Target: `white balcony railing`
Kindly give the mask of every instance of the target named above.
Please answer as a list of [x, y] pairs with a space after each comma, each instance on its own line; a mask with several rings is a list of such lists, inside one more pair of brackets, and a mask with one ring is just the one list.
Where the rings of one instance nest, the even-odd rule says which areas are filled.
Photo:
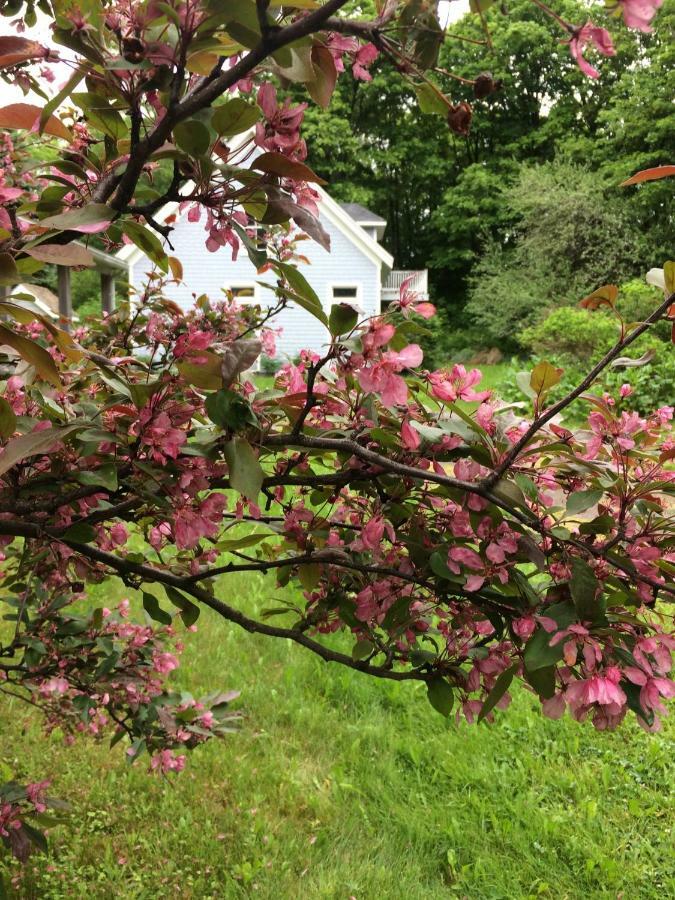
[[382, 299], [383, 303], [388, 303], [398, 298], [401, 286], [406, 279], [411, 279], [409, 289], [419, 294], [424, 298], [428, 298], [428, 270], [393, 270], [388, 273], [383, 283], [382, 290]]

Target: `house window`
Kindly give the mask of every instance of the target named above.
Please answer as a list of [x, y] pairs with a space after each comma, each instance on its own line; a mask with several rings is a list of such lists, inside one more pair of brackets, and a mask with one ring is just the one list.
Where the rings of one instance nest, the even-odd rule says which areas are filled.
[[342, 303], [350, 305], [360, 313], [364, 312], [360, 299], [360, 290], [358, 286], [345, 284], [346, 285], [332, 285], [329, 300], [329, 306]]
[[228, 289], [232, 296], [232, 299], [242, 304], [252, 304], [256, 302], [255, 291], [255, 287], [250, 285], [233, 285]]

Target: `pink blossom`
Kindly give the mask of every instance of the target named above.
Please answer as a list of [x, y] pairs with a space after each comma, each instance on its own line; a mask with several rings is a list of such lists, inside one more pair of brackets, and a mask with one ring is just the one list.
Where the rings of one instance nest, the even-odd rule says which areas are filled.
[[582, 27], [577, 29], [569, 42], [571, 54], [584, 74], [592, 78], [598, 78], [600, 73], [583, 57], [584, 48], [590, 43], [603, 55], [612, 57], [616, 53], [610, 36], [606, 29], [594, 25], [589, 21]]
[[625, 24], [630, 28], [634, 28], [646, 33], [651, 33], [653, 29], [650, 24], [655, 14], [657, 9], [661, 7], [663, 0], [619, 0], [623, 9], [623, 16]]
[[150, 770], [163, 774], [167, 774], [172, 771], [179, 772], [185, 768], [186, 755], [177, 755], [171, 750], [166, 749], [160, 751], [153, 756], [150, 763]]
[[542, 702], [542, 711], [545, 716], [552, 719], [559, 719], [564, 714], [565, 708], [565, 698], [563, 693], [557, 693], [552, 697], [547, 699]]
[[640, 704], [645, 710], [663, 712], [667, 711], [661, 702], [661, 697], [670, 699], [675, 696], [675, 683], [669, 679], [660, 677], [654, 677], [651, 671], [647, 672], [641, 669], [631, 666], [625, 668], [624, 673], [630, 682], [640, 686]]
[[475, 392], [473, 388], [482, 378], [482, 373], [477, 368], [467, 372], [464, 366], [460, 364], [455, 364], [450, 373], [439, 371], [430, 373], [429, 380], [432, 395], [441, 401], [453, 403], [459, 399], [469, 402], [482, 402], [490, 398], [492, 392], [488, 391]]
[[45, 800], [45, 793], [51, 782], [47, 779], [40, 782], [28, 784], [25, 789], [27, 798], [33, 805], [37, 813], [44, 813], [47, 808]]
[[608, 667], [602, 674], [598, 673], [589, 678], [574, 681], [567, 686], [566, 695], [567, 702], [574, 708], [587, 707], [597, 703], [602, 706], [607, 705], [614, 705], [621, 707], [625, 705], [627, 701], [626, 695], [619, 685], [621, 673], [617, 667]]
[[421, 295], [410, 287], [415, 277], [413, 274], [403, 281], [400, 287], [398, 305], [403, 315], [407, 318], [411, 310], [427, 319], [431, 318], [436, 312], [436, 307], [432, 304], [421, 299]]
[[457, 575], [460, 571], [459, 562], [464, 566], [474, 570], [482, 570], [484, 566], [483, 561], [476, 551], [464, 546], [453, 546], [448, 553], [448, 567]]
[[343, 54], [354, 54], [358, 51], [359, 45], [357, 38], [344, 36], [338, 33], [332, 33], [327, 36], [326, 44], [333, 58], [336, 71], [340, 73], [345, 71], [343, 59]]
[[401, 439], [404, 446], [408, 449], [415, 450], [419, 447], [421, 439], [419, 432], [413, 427], [409, 420], [405, 420], [402, 425], [401, 430]]
[[214, 493], [196, 507], [184, 506], [177, 511], [174, 518], [174, 530], [176, 545], [181, 548], [192, 549], [197, 546], [201, 538], [206, 537], [213, 538], [217, 535], [227, 501], [224, 495]]
[[196, 355], [199, 359], [199, 351], [207, 349], [213, 343], [214, 335], [211, 331], [200, 330], [191, 326], [186, 333], [180, 335], [174, 346], [174, 357], [178, 359], [188, 355]]
[[178, 659], [172, 653], [166, 652], [158, 652], [153, 655], [152, 661], [154, 669], [159, 673], [164, 675], [168, 674], [179, 667]]
[[186, 441], [186, 436], [183, 431], [173, 426], [171, 419], [167, 412], [162, 411], [153, 417], [152, 410], [145, 406], [141, 411], [139, 417], [139, 424], [141, 428], [140, 438], [142, 443], [150, 448], [151, 456], [158, 462], [166, 462], [166, 457], [176, 459], [180, 453], [180, 449]]
[[352, 73], [355, 79], [366, 81], [371, 81], [372, 77], [367, 68], [375, 61], [379, 53], [377, 49], [371, 42], [361, 47], [355, 55], [352, 67]]
[[421, 348], [415, 344], [411, 344], [399, 352], [389, 351], [383, 353], [380, 361], [374, 364], [361, 369], [357, 374], [361, 387], [366, 391], [379, 394], [385, 406], [403, 405], [407, 402], [408, 390], [405, 380], [396, 373], [408, 368], [418, 366], [422, 362], [423, 356]]
[[289, 156], [295, 155], [303, 158], [306, 154], [304, 143], [300, 138], [299, 131], [307, 104], [303, 103], [292, 108], [288, 97], [282, 106], [278, 105], [276, 89], [272, 83], [266, 81], [259, 89], [257, 98], [258, 104], [265, 116], [266, 122], [257, 124], [255, 140], [257, 144], [267, 150], [279, 152]]
[[378, 319], [372, 319], [368, 325], [368, 329], [363, 335], [361, 340], [365, 356], [377, 349], [384, 346], [391, 340], [394, 335], [396, 330], [393, 324], [384, 322]]

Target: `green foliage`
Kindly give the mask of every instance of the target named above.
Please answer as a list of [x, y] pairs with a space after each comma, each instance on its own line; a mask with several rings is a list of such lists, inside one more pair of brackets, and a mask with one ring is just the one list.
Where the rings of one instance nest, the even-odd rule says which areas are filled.
[[517, 183], [504, 193], [503, 199], [513, 223], [506, 241], [488, 240], [482, 257], [473, 270], [467, 312], [489, 341], [516, 348], [518, 331], [536, 322], [553, 306], [575, 303], [601, 284], [634, 276], [646, 264], [643, 240], [617, 200], [608, 195], [594, 173], [580, 167], [557, 162], [522, 168]]
[[278, 370], [280, 369], [283, 364], [282, 360], [264, 355], [260, 356], [260, 371], [263, 375], [270, 376], [275, 375]]
[[623, 406], [647, 415], [659, 407], [672, 406], [675, 402], [675, 354], [670, 344], [663, 342], [656, 349], [656, 354], [650, 363], [642, 367], [609, 371], [603, 380], [604, 387], [614, 396], [618, 396], [618, 391], [622, 384], [629, 384], [633, 389], [633, 393], [622, 401]]
[[[564, 370], [562, 379], [550, 395], [553, 400], [559, 399], [581, 381], [591, 364], [595, 362], [615, 344], [619, 336], [618, 318], [602, 310], [593, 312], [577, 307], [561, 307], [550, 312], [546, 318], [521, 332], [518, 341], [536, 359], [543, 358]], [[670, 325], [664, 321], [636, 341], [624, 355], [634, 359], [652, 351], [653, 358], [647, 365], [633, 368], [610, 368], [604, 372], [595, 390], [605, 390], [617, 398], [622, 384], [631, 384], [634, 393], [621, 401], [623, 406], [648, 415], [660, 406], [672, 405], [675, 380], [675, 358], [669, 338]], [[635, 279], [621, 287], [617, 306], [628, 325], [643, 321], [660, 301], [661, 292]], [[500, 388], [501, 396], [511, 400], [524, 399], [515, 382], [515, 372], [528, 366], [515, 366]]]
[[556, 359], [569, 365], [594, 362], [613, 345], [619, 337], [619, 324], [617, 318], [607, 313], [600, 311], [592, 313], [578, 307], [567, 306], [552, 310], [545, 319], [523, 330], [518, 337], [519, 343], [532, 355]]
[[[630, 277], [653, 265], [660, 265], [675, 243], [675, 228], [671, 212], [672, 188], [667, 181], [622, 190], [617, 186], [633, 171], [663, 162], [665, 149], [675, 146], [675, 48], [671, 39], [675, 20], [675, 0], [665, 0], [653, 35], [612, 28], [617, 55], [602, 61], [602, 78], [594, 80], [582, 76], [546, 15], [528, 0], [513, 0], [506, 17], [498, 3], [486, 12], [493, 25], [490, 67], [495, 78], [503, 79], [503, 90], [484, 100], [474, 100], [471, 89], [438, 75], [439, 87], [456, 101], [467, 100], [475, 106], [470, 134], [465, 138], [450, 134], [442, 117], [418, 114], [414, 93], [391, 64], [380, 59], [372, 69], [373, 81], [368, 84], [341, 77], [329, 109], [308, 108], [303, 128], [313, 169], [329, 181], [329, 191], [339, 200], [361, 202], [389, 220], [384, 242], [400, 267], [429, 267], [432, 298], [459, 327], [472, 275], [474, 297], [477, 283], [508, 268], [507, 284], [491, 282], [481, 298], [480, 332], [486, 336], [473, 346], [487, 346], [508, 339], [531, 321], [531, 310], [561, 298], [550, 295], [550, 280], [540, 286], [539, 273], [519, 272], [510, 252], [519, 215], [507, 200], [523, 168], [556, 160], [588, 169], [587, 181], [596, 181], [587, 195], [573, 187], [568, 198], [561, 183], [547, 211], [566, 240], [580, 229], [575, 214], [578, 199], [589, 228], [589, 210], [598, 230], [588, 253], [609, 251], [604, 268], [611, 281]], [[449, 39], [441, 50], [439, 65], [472, 80], [485, 68], [484, 46]], [[585, 285], [597, 286], [593, 269], [582, 257], [580, 275], [563, 266], [564, 278], [573, 273], [564, 293], [575, 301], [584, 295]], [[588, 18], [588, 7], [573, 0], [562, 0], [555, 9], [569, 22], [583, 23]], [[453, 33], [479, 41], [484, 38], [478, 18], [468, 15], [450, 28]], [[491, 324], [491, 309], [501, 311], [504, 303], [508, 312], [503, 327]], [[602, 11], [595, 11], [594, 20], [605, 26]], [[539, 202], [546, 205], [546, 186], [541, 187]], [[544, 243], [543, 265], [551, 248]], [[584, 241], [580, 234], [575, 255]], [[643, 240], [649, 228], [649, 245]]]

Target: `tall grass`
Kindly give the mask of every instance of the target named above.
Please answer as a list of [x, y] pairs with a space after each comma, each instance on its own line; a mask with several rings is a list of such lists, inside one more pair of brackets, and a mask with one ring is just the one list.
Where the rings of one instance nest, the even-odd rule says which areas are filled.
[[[422, 686], [377, 683], [360, 674], [326, 665], [291, 643], [249, 636], [204, 610], [197, 635], [191, 636], [176, 681], [198, 694], [218, 687], [242, 689], [242, 733], [194, 752], [184, 773], [170, 782], [147, 774], [145, 763], [128, 767], [122, 749], [83, 741], [67, 749], [59, 735], [44, 737], [37, 716], [8, 697], [0, 700], [0, 763], [22, 778], [36, 779], [52, 773], [54, 794], [70, 799], [73, 809], [69, 825], [52, 830], [50, 857], [34, 857], [14, 895], [23, 898], [274, 898], [338, 898], [362, 900], [433, 898], [663, 898], [675, 896], [673, 841], [673, 727], [649, 737], [631, 723], [615, 734], [599, 734], [570, 720], [552, 723], [539, 715], [536, 701], [522, 690], [495, 725], [467, 726], [444, 720], [428, 706]], [[276, 588], [262, 577], [230, 577], [219, 584], [219, 594], [253, 612], [269, 604]], [[93, 590], [91, 602], [109, 604], [130, 593], [110, 582]]]

